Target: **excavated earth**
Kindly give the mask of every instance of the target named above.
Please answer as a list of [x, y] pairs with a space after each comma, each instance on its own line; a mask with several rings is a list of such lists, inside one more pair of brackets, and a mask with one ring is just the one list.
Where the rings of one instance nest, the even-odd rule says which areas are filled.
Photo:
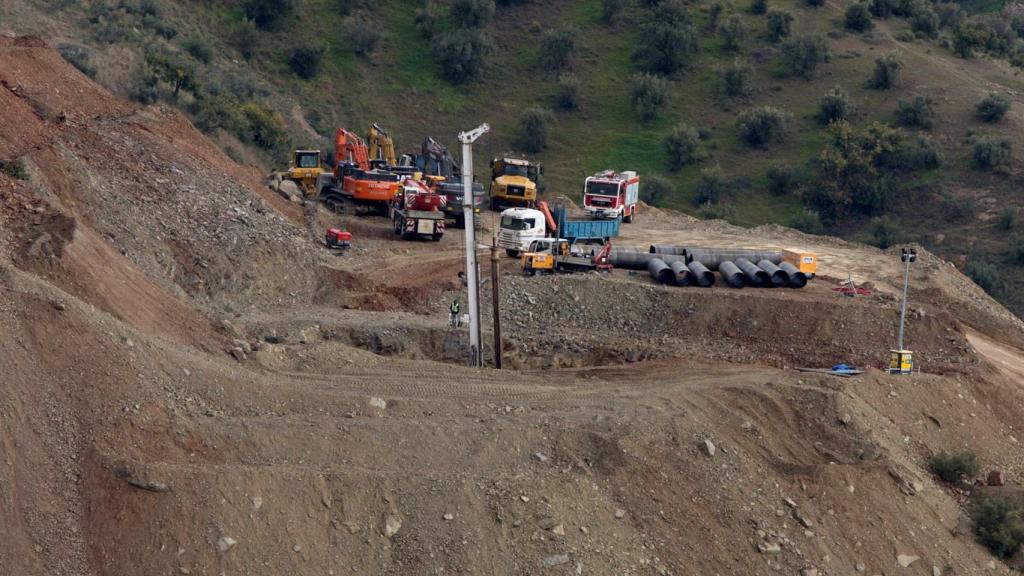
[[[447, 326], [447, 304], [461, 293], [461, 231], [452, 229], [440, 243], [394, 240], [384, 219], [342, 217], [289, 202], [265, 187], [256, 168], [235, 165], [175, 111], [120, 102], [80, 74], [37, 37], [0, 37], [0, 161], [19, 163], [25, 173], [0, 179], [0, 575], [248, 574], [693, 574], [1006, 574], [1011, 570], [972, 539], [963, 495], [929, 474], [927, 461], [936, 451], [971, 449], [987, 470], [1001, 469], [1012, 493], [1024, 482], [1024, 332], [1022, 324], [947, 264], [924, 252], [912, 269], [908, 338], [922, 373], [900, 378], [881, 371], [896, 335], [898, 254], [773, 227], [746, 230], [649, 208], [624, 229], [620, 244], [678, 243], [709, 246], [804, 247], [820, 254], [820, 274], [805, 290], [671, 288], [629, 272], [524, 278], [511, 258], [498, 264], [506, 370], [464, 368], [466, 331]], [[356, 245], [343, 255], [327, 251], [318, 236], [327, 225], [343, 225], [355, 233]], [[795, 369], [842, 362], [863, 367], [864, 375], [844, 379]], [[873, 295], [847, 299], [830, 288], [851, 276]], [[485, 339], [493, 335], [490, 280], [483, 288]], [[485, 214], [483, 236], [490, 237], [495, 215]]]

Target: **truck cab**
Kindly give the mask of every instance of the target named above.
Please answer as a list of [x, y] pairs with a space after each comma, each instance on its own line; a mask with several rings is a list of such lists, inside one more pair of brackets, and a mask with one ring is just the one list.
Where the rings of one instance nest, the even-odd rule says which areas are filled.
[[537, 188], [540, 176], [543, 172], [542, 166], [523, 159], [513, 158], [496, 158], [491, 162], [490, 209], [497, 211], [503, 206], [514, 206], [533, 207], [537, 199]]
[[626, 222], [631, 222], [635, 216], [639, 193], [639, 177], [635, 171], [626, 171], [619, 173], [609, 170], [586, 178], [583, 193], [583, 200], [584, 208], [591, 217], [607, 219], [617, 219]]
[[539, 210], [528, 208], [510, 208], [502, 211], [497, 240], [498, 246], [504, 248], [510, 257], [516, 257], [522, 252], [528, 249], [534, 241], [544, 239], [547, 234], [547, 227], [544, 214]]

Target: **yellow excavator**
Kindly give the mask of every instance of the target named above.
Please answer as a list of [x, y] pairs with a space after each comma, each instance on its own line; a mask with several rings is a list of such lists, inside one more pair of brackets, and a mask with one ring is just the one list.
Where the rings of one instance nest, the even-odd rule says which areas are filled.
[[399, 166], [392, 137], [377, 123], [373, 123], [370, 128], [367, 138], [367, 144], [369, 152], [369, 160], [372, 166], [378, 168]]
[[285, 180], [293, 180], [300, 188], [306, 197], [315, 198], [317, 193], [316, 186], [317, 178], [322, 174], [328, 172], [321, 166], [321, 150], [295, 150], [287, 171], [280, 175]]

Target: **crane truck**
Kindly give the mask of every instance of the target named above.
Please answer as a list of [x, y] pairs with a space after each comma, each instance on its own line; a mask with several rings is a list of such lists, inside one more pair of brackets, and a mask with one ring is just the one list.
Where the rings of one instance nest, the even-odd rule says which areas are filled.
[[443, 236], [445, 228], [445, 218], [444, 211], [447, 201], [445, 196], [437, 192], [422, 181], [406, 178], [390, 202], [390, 212], [394, 232], [406, 240], [421, 237], [428, 237], [434, 241], [439, 241]]
[[583, 194], [583, 205], [588, 214], [596, 218], [616, 219], [627, 223], [632, 222], [635, 217], [639, 193], [639, 175], [634, 171], [625, 171], [618, 173], [607, 169], [585, 179]]
[[490, 209], [496, 211], [508, 206], [515, 206], [533, 208], [537, 200], [537, 189], [540, 175], [544, 172], [540, 163], [532, 163], [524, 159], [507, 157], [493, 159], [491, 163]]

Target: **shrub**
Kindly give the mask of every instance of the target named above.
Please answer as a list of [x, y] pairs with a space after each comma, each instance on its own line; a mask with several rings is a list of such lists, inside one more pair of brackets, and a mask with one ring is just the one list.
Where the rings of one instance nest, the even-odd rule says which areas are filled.
[[818, 185], [812, 188], [810, 198], [828, 224], [836, 223], [849, 212], [871, 215], [881, 208], [893, 184], [888, 172], [900, 147], [899, 133], [892, 128], [876, 122], [862, 128], [855, 128], [845, 121], [838, 121], [828, 126], [829, 139], [818, 158]]
[[133, 73], [129, 86], [129, 97], [133, 100], [142, 104], [147, 105], [155, 103], [159, 97], [159, 83], [160, 79], [151, 67], [147, 63], [143, 62], [138, 65]]
[[574, 74], [562, 74], [559, 78], [555, 96], [555, 104], [558, 109], [569, 111], [579, 109], [579, 101], [580, 81]]
[[668, 179], [659, 175], [650, 175], [644, 177], [641, 181], [639, 195], [641, 200], [645, 203], [652, 206], [659, 206], [670, 196], [674, 193], [674, 187]]
[[870, 11], [867, 4], [862, 2], [858, 2], [849, 6], [845, 12], [844, 19], [844, 27], [848, 30], [856, 32], [865, 32], [873, 28], [873, 24]]
[[706, 220], [720, 220], [731, 221], [736, 219], [736, 210], [734, 205], [720, 202], [716, 203], [708, 202], [700, 206], [697, 214], [699, 218]]
[[737, 116], [736, 121], [737, 132], [740, 140], [749, 146], [756, 147], [764, 147], [770, 142], [783, 140], [786, 120], [785, 114], [779, 109], [768, 106], [764, 106], [743, 111]]
[[899, 231], [896, 225], [887, 217], [877, 217], [871, 219], [871, 228], [872, 240], [877, 247], [883, 250], [900, 243]]
[[1008, 98], [996, 92], [991, 92], [976, 104], [976, 113], [977, 117], [985, 122], [992, 123], [998, 122], [1006, 113], [1010, 106], [1010, 102]]
[[812, 78], [817, 67], [821, 63], [828, 62], [831, 56], [825, 39], [820, 36], [802, 36], [786, 39], [782, 45], [782, 59], [785, 67], [791, 75], [806, 79]]
[[796, 170], [787, 164], [780, 162], [774, 162], [767, 167], [766, 176], [768, 183], [768, 189], [771, 194], [778, 196], [783, 196], [792, 193], [796, 189], [798, 182], [798, 176]]
[[749, 13], [756, 15], [761, 15], [766, 13], [768, 8], [767, 5], [767, 0], [751, 0], [751, 3], [749, 7]]
[[896, 0], [871, 0], [868, 5], [869, 11], [873, 17], [885, 19], [893, 15], [896, 9]]
[[975, 166], [980, 169], [994, 169], [1009, 163], [1011, 156], [1011, 144], [1009, 140], [1003, 138], [999, 138], [982, 135], [972, 139], [972, 156]]
[[914, 127], [926, 129], [931, 129], [934, 125], [935, 112], [933, 99], [927, 96], [917, 95], [910, 99], [899, 99], [895, 114], [899, 124], [906, 127]]
[[974, 453], [969, 451], [963, 451], [955, 453], [948, 453], [943, 451], [931, 457], [931, 469], [939, 478], [948, 483], [959, 483], [962, 477], [969, 481], [973, 479], [979, 472], [980, 466]]
[[452, 20], [461, 28], [469, 28], [478, 29], [487, 26], [493, 19], [495, 12], [495, 5], [494, 0], [454, 0], [450, 6], [449, 14]]
[[793, 15], [788, 12], [776, 10], [771, 10], [767, 15], [768, 38], [772, 43], [776, 43], [791, 35], [792, 23], [794, 19]]
[[185, 51], [197, 60], [206, 64], [210, 63], [213, 57], [213, 45], [208, 39], [198, 34], [193, 34], [183, 41], [182, 46]]
[[312, 45], [299, 47], [293, 50], [289, 59], [289, 65], [292, 71], [299, 77], [307, 80], [315, 77], [319, 74], [322, 62], [325, 52], [325, 47], [321, 45]]
[[188, 107], [194, 125], [205, 133], [211, 133], [217, 130], [222, 129], [243, 139], [248, 138], [249, 122], [241, 113], [238, 99], [226, 94], [213, 94], [200, 91], [196, 98]]
[[822, 6], [825, 4], [825, 0], [804, 0], [804, 2], [807, 6], [817, 8]]
[[1010, 238], [1009, 256], [1012, 262], [1017, 265], [1024, 265], [1024, 237], [1015, 234]]
[[943, 216], [946, 221], [960, 223], [968, 221], [973, 217], [976, 211], [976, 203], [973, 197], [967, 196], [956, 196], [948, 192], [944, 192], [939, 203], [940, 209]]
[[672, 75], [690, 66], [691, 60], [699, 51], [699, 37], [693, 26], [686, 8], [679, 0], [663, 0], [653, 11], [651, 15], [641, 24], [639, 39], [631, 56], [633, 61], [644, 71], [666, 75]]
[[821, 219], [820, 214], [816, 211], [805, 209], [795, 216], [790, 226], [807, 234], [819, 234], [823, 232], [824, 228]]
[[939, 21], [940, 28], [956, 28], [963, 20], [963, 13], [958, 5], [954, 3], [940, 3], [935, 6], [935, 10]]
[[279, 114], [263, 106], [253, 103], [247, 103], [242, 106], [240, 110], [248, 125], [247, 135], [249, 140], [264, 149], [273, 150], [286, 142], [287, 134], [285, 123]]
[[937, 38], [940, 25], [939, 16], [932, 9], [924, 9], [917, 12], [911, 20], [911, 27], [914, 32], [929, 38]]
[[1002, 288], [1002, 279], [998, 268], [991, 264], [985, 254], [981, 253], [973, 253], [969, 257], [963, 272], [976, 283], [980, 287], [988, 293], [994, 293]]
[[668, 86], [667, 82], [659, 77], [639, 72], [632, 77], [632, 103], [634, 108], [640, 115], [643, 120], [649, 120], [655, 118], [661, 111], [667, 102]]
[[374, 51], [381, 38], [381, 33], [377, 27], [365, 22], [353, 19], [347, 24], [347, 36], [352, 50], [358, 56], [363, 57], [367, 56]]
[[81, 72], [90, 78], [95, 78], [97, 70], [92, 64], [88, 49], [84, 46], [71, 44], [60, 44], [58, 50], [61, 56]]
[[664, 141], [664, 145], [668, 159], [668, 168], [672, 171], [677, 171], [689, 164], [696, 162], [698, 158], [697, 154], [700, 140], [697, 130], [686, 124], [679, 124], [672, 128]]
[[248, 60], [252, 58], [256, 46], [259, 39], [259, 34], [255, 22], [250, 19], [244, 19], [236, 24], [229, 37], [229, 43], [233, 47], [241, 54], [244, 59]]
[[477, 78], [484, 66], [487, 57], [493, 48], [489, 40], [482, 31], [461, 29], [448, 32], [435, 38], [432, 47], [433, 51], [440, 61], [443, 75], [448, 80], [454, 83], [459, 83]]
[[746, 36], [746, 29], [742, 21], [738, 15], [731, 15], [720, 26], [719, 31], [724, 49], [732, 51], [738, 51], [742, 49]]
[[362, 0], [335, 0], [335, 10], [337, 14], [344, 17], [350, 15], [353, 9], [362, 6]]
[[896, 162], [898, 166], [913, 170], [938, 168], [942, 163], [942, 156], [934, 141], [923, 136], [919, 136], [916, 138], [908, 140], [901, 143], [896, 154]]
[[852, 111], [852, 106], [847, 95], [840, 87], [836, 86], [828, 92], [819, 98], [818, 105], [819, 110], [816, 116], [819, 122], [826, 125], [836, 121], [847, 119]]
[[713, 204], [719, 203], [726, 190], [726, 183], [719, 166], [715, 165], [701, 170], [698, 179], [696, 186], [696, 194], [694, 200], [698, 205]]
[[996, 555], [1003, 558], [1010, 558], [1024, 543], [1024, 523], [1021, 516], [1021, 510], [1003, 498], [984, 496], [973, 502], [970, 508], [970, 513], [974, 526], [975, 535], [979, 542], [985, 545]]
[[568, 29], [550, 30], [544, 34], [541, 40], [539, 55], [539, 62], [541, 67], [548, 72], [558, 72], [568, 67], [577, 50], [576, 41], [576, 32]]
[[519, 119], [519, 144], [526, 152], [537, 153], [542, 151], [547, 147], [548, 139], [548, 124], [552, 119], [551, 114], [548, 110], [538, 107], [532, 107], [524, 111]]
[[736, 60], [731, 64], [717, 70], [718, 81], [720, 89], [723, 95], [731, 99], [740, 98], [745, 96], [750, 93], [749, 79], [752, 70], [750, 66], [740, 60]]
[[21, 160], [12, 160], [10, 161], [0, 161], [0, 172], [12, 179], [21, 180], [28, 180], [29, 176], [24, 164]]
[[1013, 17], [1011, 21], [1011, 27], [1014, 31], [1018, 37], [1024, 39], [1024, 15], [1019, 14]]
[[998, 229], [1005, 231], [1009, 231], [1015, 227], [1018, 217], [1018, 212], [1016, 208], [1012, 207], [1006, 207], [1000, 214], [998, 222]]
[[993, 30], [983, 22], [971, 21], [960, 22], [953, 30], [952, 41], [952, 48], [955, 53], [962, 58], [971, 58], [975, 49], [980, 48], [996, 53], [1005, 52], [1005, 43], [999, 38], [993, 37]]
[[706, 27], [709, 32], [713, 32], [717, 31], [721, 16], [726, 12], [726, 4], [720, 0], [711, 4], [708, 11], [708, 18]]
[[621, 11], [625, 5], [625, 0], [602, 0], [602, 11], [601, 18], [603, 22], [607, 24], [611, 23], [614, 19]]
[[254, 21], [257, 27], [264, 29], [275, 29], [284, 18], [290, 16], [295, 6], [295, 0], [246, 0], [243, 6], [243, 9], [246, 17]]
[[415, 27], [422, 37], [429, 39], [432, 38], [440, 26], [443, 18], [435, 4], [429, 3], [422, 8], [417, 9], [414, 13], [414, 17]]
[[903, 67], [903, 63], [895, 53], [890, 53], [875, 59], [875, 66], [872, 75], [866, 84], [866, 87], [878, 90], [887, 90], [893, 88], [898, 81], [900, 71]]

